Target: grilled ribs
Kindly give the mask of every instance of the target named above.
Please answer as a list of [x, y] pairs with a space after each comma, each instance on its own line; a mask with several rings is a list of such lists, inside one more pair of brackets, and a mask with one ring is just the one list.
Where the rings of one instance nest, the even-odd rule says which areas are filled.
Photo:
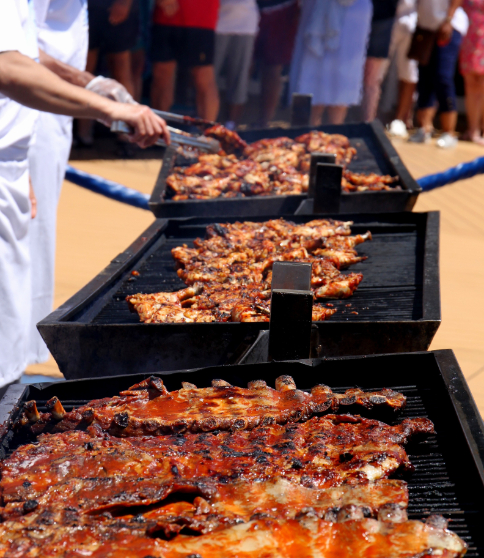
[[386, 478], [399, 469], [411, 470], [412, 466], [403, 447], [413, 438], [434, 434], [433, 424], [427, 419], [407, 419], [393, 427], [381, 422], [350, 415], [329, 415], [310, 419], [304, 423], [265, 426], [236, 432], [217, 431], [198, 434], [184, 433], [161, 436], [150, 435], [126, 438], [103, 434], [101, 428], [91, 427], [88, 432], [74, 431], [40, 435], [38, 444], [23, 445], [3, 462], [0, 486], [4, 503], [19, 501], [37, 500], [53, 486], [75, 479], [99, 479], [115, 476], [120, 479], [156, 478], [163, 482], [190, 481], [209, 477], [218, 482], [258, 482], [278, 477], [309, 487], [324, 488], [339, 486], [344, 483], [362, 483]]
[[[311, 153], [318, 152], [335, 153], [337, 164], [348, 165], [356, 154], [356, 150], [345, 136], [315, 131], [300, 136], [294, 140], [287, 137], [260, 140], [248, 145], [236, 133], [219, 125], [206, 130], [205, 134], [220, 140], [223, 150], [217, 155], [200, 155], [197, 162], [187, 167], [176, 167], [166, 181], [173, 200], [178, 201], [193, 199], [211, 199], [221, 197], [237, 197], [279, 195], [299, 195], [308, 191], [310, 161]], [[346, 192], [399, 189], [395, 184], [397, 177], [378, 175], [374, 173], [362, 174], [349, 171], [345, 168], [343, 172], [342, 190]], [[235, 153], [242, 154], [240, 158], [236, 157]]]
[[[275, 261], [293, 261], [310, 263], [312, 267], [311, 285], [315, 299], [342, 299], [352, 295], [364, 277], [360, 273], [341, 274], [340, 270], [367, 259], [358, 255], [354, 247], [372, 237], [370, 232], [360, 235], [350, 236], [350, 222], [321, 219], [298, 225], [281, 219], [261, 223], [253, 222], [214, 224], [206, 227], [206, 239], [195, 239], [193, 249], [185, 245], [174, 248], [172, 254], [176, 262], [177, 274], [190, 287], [174, 293], [135, 294], [126, 297], [131, 311], [137, 312], [143, 323], [238, 322], [269, 322], [272, 274], [272, 267]], [[313, 307], [313, 321], [323, 321], [336, 311], [316, 303]]]
[[276, 389], [272, 389], [262, 380], [250, 381], [247, 388], [236, 387], [222, 380], [213, 380], [211, 388], [199, 388], [184, 381], [182, 389], [169, 393], [159, 377], [153, 376], [114, 397], [92, 401], [68, 413], [63, 412], [62, 405], [56, 397], [48, 402], [48, 407], [52, 407], [52, 412], [40, 415], [36, 410], [35, 400], [28, 403], [21, 422], [33, 424], [32, 429], [37, 433], [47, 430], [58, 432], [93, 426], [105, 432], [125, 437], [133, 436], [158, 435], [181, 432], [205, 432], [217, 430], [250, 430], [262, 425], [294, 423], [307, 420], [315, 414], [362, 409], [383, 408], [398, 412], [405, 406], [406, 398], [401, 394], [388, 389], [377, 392], [366, 393], [359, 389], [349, 389], [343, 394], [336, 394], [326, 385], [317, 385], [308, 393], [297, 389], [294, 380], [289, 376], [280, 376], [275, 383]]
[[[237, 523], [250, 521], [255, 516], [272, 517], [278, 519], [293, 519], [310, 508], [318, 517], [336, 521], [341, 510], [359, 510], [368, 516], [376, 517], [382, 508], [392, 507], [403, 516], [408, 504], [408, 491], [405, 481], [387, 480], [322, 489], [309, 488], [278, 478], [256, 483], [237, 482], [227, 483], [215, 482], [211, 479], [200, 479], [196, 481], [164, 482], [157, 478], [145, 479], [120, 478], [116, 477], [92, 479], [73, 479], [51, 487], [36, 501], [36, 509], [54, 509], [60, 507], [77, 509], [80, 514], [98, 516], [107, 512], [113, 516], [129, 519], [142, 517], [145, 521], [156, 522], [156, 530], [163, 530], [166, 536], [173, 536], [186, 527], [200, 533], [207, 533]], [[24, 515], [26, 511], [25, 501], [7, 503], [1, 514], [3, 520]]]
[[20, 518], [11, 519], [0, 525], [0, 556], [23, 556], [46, 558], [80, 556], [95, 558], [145, 558], [152, 556], [167, 558], [252, 558], [256, 556], [270, 556], [274, 558], [351, 558], [357, 556], [370, 556], [374, 558], [426, 558], [434, 555], [443, 558], [455, 558], [466, 553], [466, 543], [456, 535], [447, 530], [445, 522], [438, 516], [431, 516], [426, 523], [415, 521], [402, 521], [399, 515], [383, 510], [378, 520], [367, 518], [356, 512], [343, 513], [337, 522], [322, 520], [309, 511], [293, 520], [257, 519], [198, 537], [181, 535], [170, 541], [163, 540], [152, 522], [133, 519], [94, 518], [87, 515], [80, 515], [74, 508], [33, 511]]

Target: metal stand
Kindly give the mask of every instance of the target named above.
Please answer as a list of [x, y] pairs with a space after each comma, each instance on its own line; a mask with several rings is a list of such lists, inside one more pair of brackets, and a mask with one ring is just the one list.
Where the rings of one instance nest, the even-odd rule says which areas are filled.
[[273, 266], [270, 327], [269, 338], [269, 360], [283, 360], [306, 359], [310, 357], [313, 293], [310, 289], [311, 271], [311, 264], [305, 263], [283, 262], [275, 262]]
[[291, 106], [291, 127], [305, 126], [309, 126], [310, 122], [312, 99], [312, 94], [308, 95], [293, 93], [292, 97]]
[[310, 164], [309, 183], [308, 192], [308, 198], [313, 198], [314, 200], [316, 189], [316, 179], [317, 165], [321, 163], [328, 164], [336, 165], [336, 155], [328, 153], [311, 153]]
[[314, 196], [314, 213], [339, 213], [341, 201], [341, 188], [343, 167], [341, 165], [322, 163], [316, 164], [316, 180]]
[[296, 215], [318, 214], [325, 213], [339, 213], [341, 204], [341, 187], [343, 167], [335, 164], [336, 157], [334, 154], [320, 153], [313, 153], [311, 157], [309, 182], [308, 191], [308, 198], [302, 202], [295, 212]]

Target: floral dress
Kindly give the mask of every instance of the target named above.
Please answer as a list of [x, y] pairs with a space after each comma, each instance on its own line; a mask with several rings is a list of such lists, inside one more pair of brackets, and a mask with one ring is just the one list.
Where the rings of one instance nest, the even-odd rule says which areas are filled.
[[475, 73], [478, 74], [484, 74], [484, 0], [463, 0], [463, 6], [469, 18], [469, 27], [467, 35], [463, 39], [460, 55], [460, 69], [463, 74]]

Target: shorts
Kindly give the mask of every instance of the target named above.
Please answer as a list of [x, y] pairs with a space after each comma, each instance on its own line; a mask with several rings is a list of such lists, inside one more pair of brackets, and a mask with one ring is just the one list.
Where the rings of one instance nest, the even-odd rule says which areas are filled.
[[291, 62], [295, 39], [298, 27], [300, 12], [299, 3], [295, 2], [277, 9], [269, 10], [262, 10], [259, 25], [259, 31], [255, 47], [255, 58], [267, 65], [289, 65]]
[[153, 63], [160, 62], [169, 62], [176, 61], [180, 66], [187, 67], [205, 66], [213, 65], [214, 57], [215, 31], [210, 29], [186, 27], [169, 26], [154, 24], [152, 28], [151, 41], [151, 60]]
[[96, 50], [100, 49], [109, 54], [119, 53], [131, 50], [137, 44], [139, 29], [139, 9], [137, 1], [135, 0], [128, 18], [122, 23], [118, 25], [111, 25], [108, 20], [109, 16], [108, 8], [98, 7], [89, 2], [89, 50]]
[[214, 59], [215, 73], [218, 79], [223, 71], [226, 78], [226, 97], [228, 103], [238, 105], [243, 104], [247, 101], [249, 81], [249, 75], [252, 61], [255, 39], [255, 35], [233, 34], [216, 34], [215, 39], [215, 55]]
[[393, 26], [394, 26], [395, 18], [388, 18], [380, 20], [372, 21], [371, 26], [371, 30], [368, 44], [367, 55], [368, 57], [381, 58], [388, 58]]
[[413, 35], [407, 26], [402, 24], [397, 21], [394, 26], [390, 45], [389, 54], [389, 59], [395, 59], [399, 80], [414, 84], [418, 83], [418, 62], [415, 60], [410, 60], [407, 56], [411, 43]]

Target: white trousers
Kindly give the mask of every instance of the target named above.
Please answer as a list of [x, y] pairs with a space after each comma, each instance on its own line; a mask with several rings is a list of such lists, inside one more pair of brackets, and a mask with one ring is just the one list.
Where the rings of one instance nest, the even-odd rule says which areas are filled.
[[29, 238], [30, 210], [28, 172], [28, 160], [18, 161], [0, 161], [0, 387], [19, 379], [27, 363], [28, 332], [30, 320], [31, 301], [30, 294], [31, 290]]
[[57, 208], [72, 141], [72, 119], [69, 117], [40, 112], [35, 140], [29, 152], [30, 175], [37, 200], [37, 217], [31, 222], [30, 237], [30, 246], [32, 277], [32, 286], [31, 291], [32, 303], [29, 333], [28, 364], [44, 362], [49, 358], [49, 352], [36, 327], [37, 323], [51, 312], [53, 308], [56, 238]]

